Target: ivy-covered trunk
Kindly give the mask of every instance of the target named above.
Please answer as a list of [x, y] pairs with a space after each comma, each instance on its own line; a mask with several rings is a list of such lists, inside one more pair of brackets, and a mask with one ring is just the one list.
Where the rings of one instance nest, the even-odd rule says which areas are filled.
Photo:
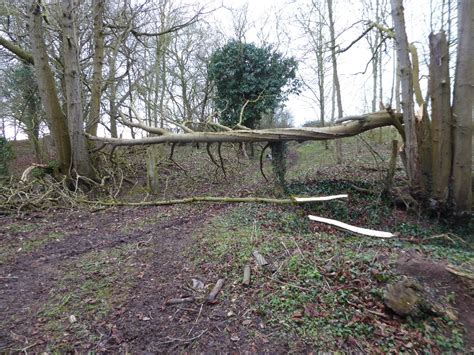
[[287, 191], [287, 187], [285, 178], [286, 172], [286, 165], [287, 143], [285, 142], [275, 142], [270, 144], [271, 151], [272, 157], [272, 164], [274, 175], [274, 187], [276, 196], [280, 196], [284, 195]]

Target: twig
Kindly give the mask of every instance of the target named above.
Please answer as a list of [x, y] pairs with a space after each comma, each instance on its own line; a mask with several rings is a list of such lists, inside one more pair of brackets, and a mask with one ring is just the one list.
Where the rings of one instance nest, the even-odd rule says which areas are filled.
[[206, 329], [194, 337], [187, 339], [185, 339], [166, 337], [170, 340], [166, 341], [157, 343], [160, 344], [166, 344], [171, 343], [176, 341], [181, 342], [186, 342], [186, 343], [197, 339], [199, 338], [206, 333], [209, 329]]
[[176, 298], [170, 299], [165, 302], [165, 305], [172, 305], [186, 303], [191, 303], [195, 301], [195, 298], [192, 296], [188, 297], [182, 298]]

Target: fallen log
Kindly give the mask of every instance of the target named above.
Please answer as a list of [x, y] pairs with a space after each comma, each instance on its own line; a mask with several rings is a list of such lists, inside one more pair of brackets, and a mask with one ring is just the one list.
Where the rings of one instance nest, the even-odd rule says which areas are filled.
[[179, 134], [175, 133], [169, 133], [158, 136], [149, 137], [138, 139], [127, 139], [94, 136], [84, 133], [90, 140], [102, 142], [114, 146], [127, 146], [172, 143], [229, 143], [252, 142], [273, 142], [294, 141], [301, 142], [311, 140], [330, 140], [354, 136], [369, 130], [381, 127], [393, 125], [395, 121], [399, 123], [402, 118], [402, 114], [383, 111], [348, 117], [346, 121], [338, 125], [326, 127], [280, 128], [272, 129], [250, 130], [244, 129], [219, 132], [192, 132]]
[[223, 197], [201, 196], [197, 196], [188, 198], [168, 200], [135, 202], [115, 201], [100, 201], [80, 200], [81, 202], [105, 206], [157, 206], [178, 204], [195, 203], [205, 202], [216, 203], [259, 203], [282, 204], [293, 204], [328, 201], [336, 199], [347, 198], [348, 194], [337, 195], [316, 197], [293, 197], [286, 199], [281, 199], [258, 197]]

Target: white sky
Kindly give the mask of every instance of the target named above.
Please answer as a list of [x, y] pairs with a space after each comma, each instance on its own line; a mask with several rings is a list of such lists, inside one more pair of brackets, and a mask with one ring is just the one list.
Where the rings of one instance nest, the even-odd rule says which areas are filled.
[[[268, 42], [280, 43], [278, 50], [286, 55], [299, 57], [303, 41], [303, 32], [296, 26], [295, 15], [300, 7], [304, 7], [308, 0], [211, 0], [207, 8], [216, 8], [223, 4], [219, 9], [207, 16], [206, 20], [221, 29], [229, 39], [234, 37], [232, 13], [229, 9], [237, 9], [247, 6], [249, 29], [244, 36], [248, 42], [260, 43], [264, 36]], [[363, 71], [370, 57], [367, 41], [363, 39], [348, 51], [338, 56], [338, 68], [341, 85], [344, 114], [349, 115], [370, 111], [372, 95], [372, 81], [370, 65], [366, 75], [356, 74]], [[409, 40], [417, 45], [421, 62], [428, 49], [428, 37], [430, 25], [430, 2], [439, 3], [443, 0], [405, 0], [405, 16]], [[361, 0], [334, 0], [336, 35], [344, 28], [348, 27], [363, 18]], [[318, 107], [304, 96], [309, 96], [307, 91], [298, 96], [293, 95], [286, 104], [294, 119], [294, 125], [299, 126], [308, 121], [319, 119]], [[392, 83], [393, 63], [388, 55], [384, 60], [384, 101], [388, 102]], [[341, 47], [345, 47], [362, 33], [364, 28], [361, 24], [347, 31], [337, 40]], [[192, 0], [182, 0], [188, 4], [202, 5], [202, 1]], [[301, 70], [303, 77], [307, 78], [310, 74]], [[422, 75], [426, 73], [426, 68], [421, 67]], [[330, 113], [330, 101], [326, 112]], [[385, 21], [391, 24], [391, 17]]]
[[[223, 0], [223, 8], [217, 11], [213, 15], [228, 35], [232, 38], [232, 16], [228, 8], [240, 8], [248, 5], [248, 17], [249, 23], [253, 24], [246, 34], [246, 41], [258, 43], [261, 36], [261, 28], [270, 14], [281, 13], [284, 17], [282, 26], [286, 26], [291, 39], [287, 46], [279, 48], [279, 50], [298, 57], [298, 46], [301, 46], [301, 31], [295, 25], [294, 15], [298, 7], [304, 6], [305, 1], [297, 0], [260, 0], [256, 1], [238, 0]], [[344, 114], [349, 115], [361, 113], [371, 109], [372, 89], [372, 74], [370, 65], [366, 75], [356, 74], [363, 71], [371, 56], [368, 48], [367, 41], [363, 39], [348, 51], [338, 56], [338, 67], [341, 84]], [[427, 47], [430, 22], [430, 0], [405, 0], [405, 16], [409, 40], [417, 45], [421, 62], [423, 53], [427, 52]], [[363, 18], [362, 9], [362, 2], [358, 0], [334, 0], [336, 33]], [[287, 103], [287, 107], [294, 116], [294, 123], [297, 127], [307, 121], [319, 119], [318, 107], [303, 97], [309, 93], [305, 92], [299, 96], [292, 96]], [[384, 90], [387, 97], [385, 103], [389, 98], [392, 84], [393, 62], [388, 56], [384, 60]], [[339, 44], [344, 47], [360, 35], [363, 30], [363, 25], [359, 25], [348, 31], [340, 38]], [[268, 40], [276, 42], [275, 30]], [[391, 24], [391, 18], [387, 18], [387, 23]]]

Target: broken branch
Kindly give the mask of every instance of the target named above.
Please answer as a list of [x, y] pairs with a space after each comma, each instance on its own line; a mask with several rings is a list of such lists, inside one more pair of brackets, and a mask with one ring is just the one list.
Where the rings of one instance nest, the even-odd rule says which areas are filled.
[[320, 217], [309, 215], [309, 219], [313, 221], [329, 224], [347, 231], [360, 235], [375, 237], [380, 238], [391, 238], [395, 236], [395, 235], [389, 232], [378, 231], [359, 227], [353, 226], [336, 220]]
[[218, 302], [216, 300], [217, 295], [220, 291], [222, 288], [224, 284], [225, 279], [219, 279], [216, 283], [214, 287], [210, 293], [207, 299], [207, 302], [211, 304]]

